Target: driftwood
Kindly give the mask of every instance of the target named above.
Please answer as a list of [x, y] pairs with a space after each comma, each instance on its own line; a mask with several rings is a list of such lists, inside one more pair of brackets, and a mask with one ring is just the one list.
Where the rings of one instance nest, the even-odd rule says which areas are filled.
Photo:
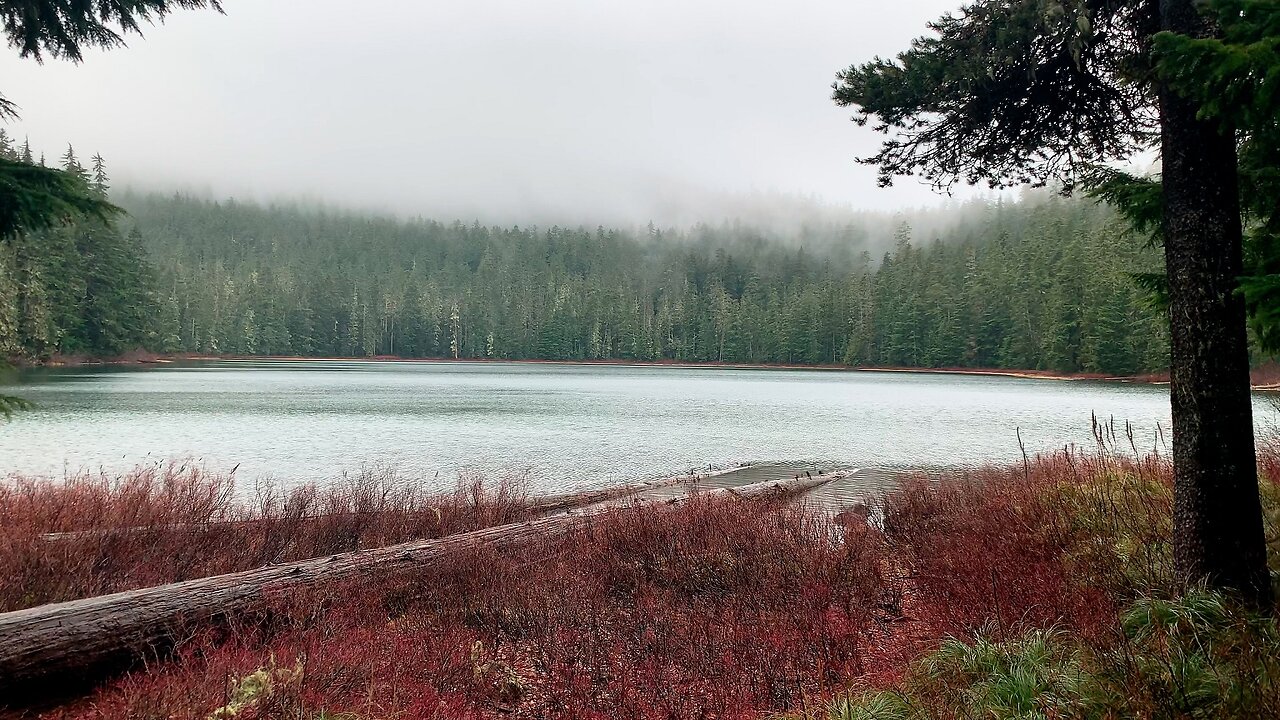
[[741, 466], [722, 469], [694, 472], [689, 474], [577, 492], [540, 496], [531, 499], [531, 509], [534, 514], [544, 514], [618, 500], [652, 490], [687, 483], [695, 483], [701, 479], [728, 474], [741, 470]]
[[[600, 505], [531, 520], [440, 538], [342, 554], [37, 607], [0, 614], [0, 705], [27, 702], [57, 691], [66, 692], [68, 678], [85, 683], [143, 659], [160, 657], [184, 630], [212, 620], [252, 610], [270, 596], [283, 591], [361, 578], [392, 576], [421, 569], [450, 554], [476, 548], [502, 548], [562, 536], [591, 517], [624, 505]], [[765, 482], [703, 493], [744, 498], [783, 498], [802, 493], [839, 477], [839, 474]], [[684, 498], [661, 501], [664, 505], [678, 505]]]

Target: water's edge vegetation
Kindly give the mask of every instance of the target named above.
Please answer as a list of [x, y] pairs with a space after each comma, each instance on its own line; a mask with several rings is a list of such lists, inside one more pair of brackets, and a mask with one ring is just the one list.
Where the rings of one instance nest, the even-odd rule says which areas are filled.
[[[41, 716], [51, 718], [179, 717], [338, 718], [411, 717], [689, 717], [902, 718], [993, 716], [1106, 717], [1109, 711], [1144, 717], [1264, 717], [1280, 711], [1280, 633], [1274, 621], [1209, 592], [1182, 594], [1173, 575], [1169, 539], [1171, 471], [1168, 459], [1106, 450], [1045, 455], [1023, 464], [916, 475], [876, 502], [833, 515], [811, 506], [696, 502], [672, 511], [650, 508], [611, 512], [570, 535], [498, 553], [480, 549], [410, 576], [367, 580], [276, 597], [264, 613], [191, 632], [170, 661], [138, 669]], [[124, 482], [10, 483], [0, 497], [5, 547], [42, 546], [8, 564], [4, 595], [8, 606], [91, 593], [94, 581], [154, 582], [180, 564], [274, 553], [321, 552], [332, 542], [364, 544], [416, 524], [433, 532], [447, 518], [456, 532], [520, 516], [519, 489], [468, 484], [448, 503], [427, 512], [414, 490], [390, 492], [377, 477], [299, 500], [269, 499], [262, 514], [294, 513], [248, 531], [224, 525], [197, 531], [178, 522], [230, 502], [224, 479], [184, 470], [176, 475], [137, 475]], [[1259, 456], [1272, 570], [1280, 570], [1280, 451], [1268, 444]], [[85, 518], [99, 518], [95, 526], [153, 524], [144, 534], [82, 536], [50, 553], [43, 533], [72, 529]], [[333, 512], [311, 532], [301, 516], [323, 507]], [[63, 582], [91, 583], [76, 591]]]

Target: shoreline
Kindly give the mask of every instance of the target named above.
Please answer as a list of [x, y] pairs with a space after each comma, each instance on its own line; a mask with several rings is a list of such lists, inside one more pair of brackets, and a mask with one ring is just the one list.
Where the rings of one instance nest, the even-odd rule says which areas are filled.
[[[1156, 373], [1127, 376], [1118, 376], [1101, 373], [1062, 373], [1048, 370], [956, 367], [932, 368], [892, 366], [854, 366], [838, 364], [740, 363], [705, 361], [600, 359], [567, 360], [551, 359], [451, 358], [413, 358], [397, 356], [371, 356], [355, 357], [333, 356], [249, 355], [159, 354], [138, 352], [107, 359], [56, 356], [45, 362], [18, 366], [27, 368], [122, 367], [171, 364], [186, 362], [314, 362], [444, 364], [491, 364], [634, 367], [656, 367], [680, 369], [801, 370], [833, 372], [862, 372], [1000, 377], [1041, 380], [1110, 382], [1160, 385], [1169, 384], [1167, 373]], [[1280, 383], [1271, 382], [1266, 384], [1255, 384], [1254, 389], [1280, 389]]]
[[[1171, 384], [1168, 371], [1113, 376], [1105, 373], [1065, 373], [1049, 370], [1002, 368], [871, 366], [855, 366], [839, 364], [749, 363], [704, 361], [601, 359], [568, 360], [525, 358], [417, 358], [385, 355], [368, 356], [224, 355], [210, 355], [195, 353], [162, 354], [138, 351], [107, 359], [75, 356], [55, 356], [41, 363], [12, 362], [18, 368], [131, 367], [189, 362], [323, 362], [433, 364], [490, 364], [627, 367], [645, 368], [763, 370], [805, 370], [831, 372], [859, 372], [993, 377], [1068, 382], [1097, 382], [1163, 386]], [[1251, 390], [1270, 392], [1280, 391], [1280, 363], [1270, 362], [1251, 369]]]

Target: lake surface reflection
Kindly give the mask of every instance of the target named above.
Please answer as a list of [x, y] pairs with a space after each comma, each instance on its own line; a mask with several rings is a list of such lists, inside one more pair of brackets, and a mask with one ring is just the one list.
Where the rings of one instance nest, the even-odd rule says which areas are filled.
[[[115, 471], [163, 459], [192, 458], [218, 470], [239, 465], [238, 478], [270, 476], [285, 482], [328, 479], [373, 464], [450, 483], [459, 472], [528, 473], [537, 490], [564, 490], [663, 475], [692, 467], [748, 461], [791, 461], [862, 466], [954, 465], [1019, 458], [1017, 431], [1030, 452], [1091, 443], [1090, 414], [1134, 423], [1140, 448], [1154, 445], [1157, 425], [1169, 430], [1168, 390], [1155, 386], [935, 374], [485, 363], [223, 361], [130, 368], [28, 369], [11, 378], [3, 391], [31, 399], [38, 407], [0, 426], [0, 471], [59, 476], [78, 469]], [[1260, 423], [1270, 418], [1269, 404], [1258, 402]]]

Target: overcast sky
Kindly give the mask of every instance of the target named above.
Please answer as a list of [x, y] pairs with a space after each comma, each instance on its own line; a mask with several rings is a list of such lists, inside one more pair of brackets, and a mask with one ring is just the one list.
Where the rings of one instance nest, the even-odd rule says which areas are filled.
[[662, 225], [711, 220], [788, 196], [859, 208], [891, 209], [940, 204], [944, 200], [910, 180], [889, 191], [876, 189], [874, 170], [856, 165], [853, 158], [873, 150], [879, 136], [848, 121], [849, 113], [828, 99], [835, 71], [852, 63], [897, 53], [936, 16], [960, 6], [957, 0], [643, 0], [361, 0], [224, 0], [226, 14], [183, 12], [117, 51], [89, 54], [84, 65], [18, 60], [10, 50], [0, 61], [0, 91], [20, 105], [24, 120], [7, 129], [55, 157], [70, 141], [82, 155], [102, 152], [117, 184], [272, 199], [296, 198], [424, 216], [500, 222], [657, 222]]

